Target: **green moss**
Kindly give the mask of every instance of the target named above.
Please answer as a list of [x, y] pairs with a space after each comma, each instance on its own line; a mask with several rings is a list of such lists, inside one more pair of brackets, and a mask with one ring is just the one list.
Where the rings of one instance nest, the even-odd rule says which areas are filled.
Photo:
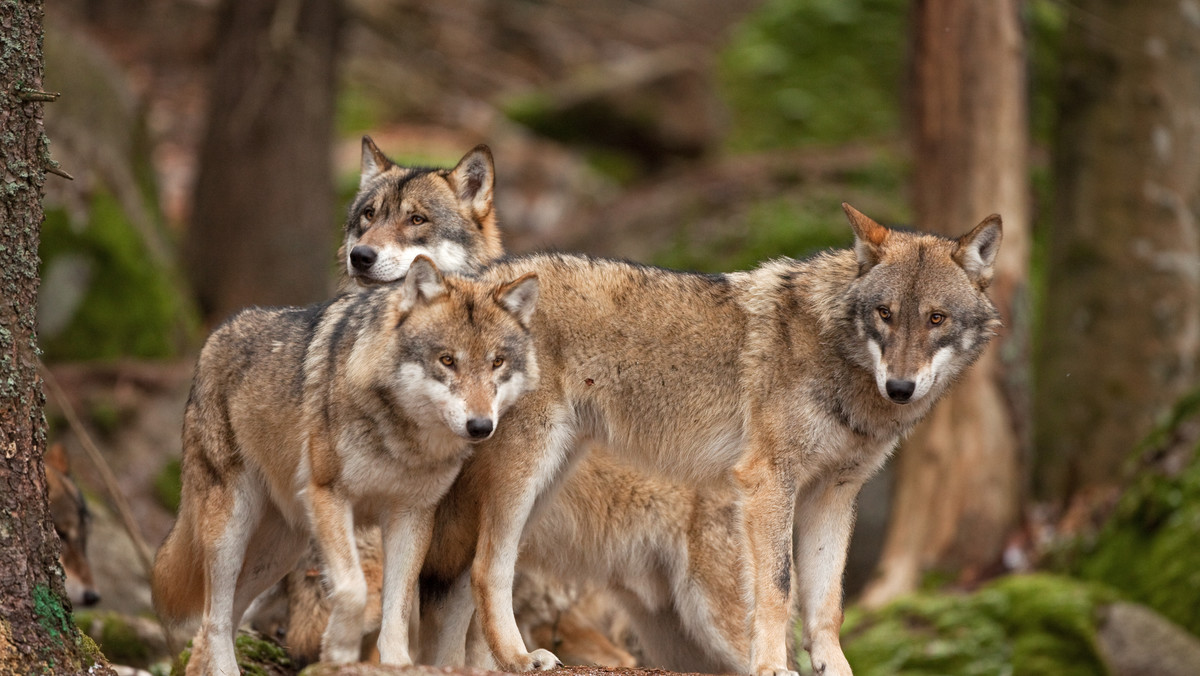
[[843, 631], [843, 643], [848, 660], [859, 676], [892, 675], [954, 674], [958, 676], [1008, 674], [1038, 676], [1081, 676], [1107, 673], [1096, 646], [1096, 607], [1116, 598], [1112, 591], [1063, 577], [1041, 574], [1006, 577], [970, 595], [923, 593], [907, 597], [874, 612], [850, 609]]
[[272, 641], [258, 636], [242, 633], [237, 636], [235, 643], [238, 665], [246, 676], [271, 676], [264, 666], [292, 667], [292, 663], [285, 649]]
[[53, 592], [47, 585], [36, 585], [33, 591], [34, 610], [40, 625], [53, 640], [60, 640], [64, 636], [70, 634], [71, 624], [69, 611], [63, 604], [63, 597]]
[[145, 644], [135, 628], [128, 624], [119, 613], [84, 611], [75, 614], [74, 621], [81, 632], [88, 636], [88, 640], [92, 640], [92, 632], [96, 633], [95, 640], [103, 654], [116, 663], [131, 665], [144, 665], [150, 657], [150, 648]]
[[173, 272], [155, 265], [139, 235], [127, 220], [115, 198], [103, 191], [93, 196], [86, 225], [73, 222], [63, 209], [47, 209], [40, 249], [43, 276], [61, 256], [72, 255], [83, 261], [88, 273], [76, 308], [62, 328], [51, 333], [42, 332], [42, 346], [49, 359], [109, 359], [125, 356], [154, 358], [174, 356], [195, 337], [198, 324], [189, 300]]
[[181, 464], [179, 459], [171, 459], [163, 467], [154, 480], [153, 484], [154, 494], [159, 503], [165, 508], [173, 513], [178, 511], [181, 499]]
[[864, 138], [893, 136], [899, 133], [901, 95], [908, 3], [902, 0], [769, 0], [736, 27], [728, 46], [720, 56], [718, 73], [722, 91], [731, 112], [733, 128], [729, 143], [734, 150], [760, 150], [810, 144], [840, 143]]
[[[1164, 422], [1149, 436], [1136, 456], [1148, 467], [1136, 473], [1134, 483], [1126, 489], [1112, 517], [1093, 539], [1079, 542], [1058, 560], [1062, 567], [1086, 579], [1102, 582], [1115, 588], [1132, 600], [1149, 606], [1194, 634], [1200, 635], [1200, 523], [1200, 443], [1182, 441], [1190, 438], [1180, 428], [1200, 424], [1200, 392], [1200, 388], [1182, 399]], [[1168, 454], [1175, 459], [1169, 465], [1179, 464], [1171, 471], [1160, 469], [1153, 460]]]

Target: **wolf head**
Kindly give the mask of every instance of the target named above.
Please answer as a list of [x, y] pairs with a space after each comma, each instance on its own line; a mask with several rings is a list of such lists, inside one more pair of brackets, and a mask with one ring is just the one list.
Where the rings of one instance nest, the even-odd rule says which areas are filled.
[[383, 385], [406, 414], [420, 425], [437, 420], [456, 435], [473, 442], [491, 437], [502, 414], [520, 395], [537, 385], [538, 369], [533, 340], [529, 328], [538, 298], [538, 279], [532, 273], [498, 286], [461, 278], [444, 278], [427, 256], [418, 256], [410, 267], [402, 285], [387, 294], [389, 307], [382, 317], [383, 325], [392, 330], [383, 349], [391, 353], [389, 361], [381, 362], [376, 347], [361, 345], [359, 364], [391, 363], [394, 370]]
[[1003, 233], [999, 215], [989, 216], [971, 231], [955, 240], [933, 235], [891, 230], [877, 223], [847, 204], [842, 204], [855, 234], [855, 252], [859, 273], [850, 288], [850, 318], [864, 347], [859, 360], [873, 373], [880, 395], [897, 404], [908, 404], [938, 393], [977, 358], [1000, 324], [998, 312], [986, 294]]
[[87, 555], [87, 541], [91, 526], [91, 516], [82, 492], [70, 476], [68, 458], [62, 444], [55, 443], [47, 449], [45, 459], [48, 490], [48, 499], [53, 523], [61, 542], [60, 562], [65, 572], [67, 593], [73, 604], [78, 607], [95, 605], [101, 598], [94, 587], [93, 573]]
[[350, 278], [362, 285], [391, 282], [401, 278], [418, 255], [426, 255], [447, 273], [468, 273], [503, 254], [493, 203], [494, 169], [492, 155], [487, 146], [480, 145], [465, 155], [453, 169], [435, 169], [402, 167], [389, 160], [368, 136], [363, 136], [359, 191], [349, 209], [340, 257]]

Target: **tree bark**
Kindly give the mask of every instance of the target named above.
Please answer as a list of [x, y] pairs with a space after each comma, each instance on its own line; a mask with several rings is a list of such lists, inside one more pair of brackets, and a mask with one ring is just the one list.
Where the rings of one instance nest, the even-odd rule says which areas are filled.
[[330, 0], [225, 0], [219, 25], [207, 131], [201, 147], [193, 213], [184, 244], [184, 261], [202, 312], [210, 320], [218, 320], [247, 305], [305, 304], [326, 297], [332, 289], [331, 276], [336, 228], [331, 152], [335, 98], [335, 54], [341, 18], [340, 3]]
[[0, 609], [0, 674], [111, 672], [93, 643], [85, 642], [70, 617], [71, 608], [65, 592], [58, 545], [48, 507], [43, 457], [45, 448], [44, 400], [37, 368], [36, 312], [38, 285], [38, 254], [45, 170], [50, 164], [48, 143], [42, 124], [42, 103], [53, 98], [42, 91], [42, 45], [43, 3], [38, 0], [0, 0], [0, 124], [4, 182], [0, 192], [0, 361]]
[[877, 605], [916, 587], [922, 574], [932, 569], [976, 571], [996, 561], [1019, 514], [1021, 456], [1028, 416], [1022, 387], [1028, 330], [1024, 301], [1029, 252], [1029, 189], [1027, 183], [1027, 124], [1024, 43], [1019, 0], [917, 0], [913, 5], [911, 81], [911, 137], [915, 147], [914, 208], [919, 227], [950, 236], [962, 235], [992, 212], [1003, 215], [1003, 240], [991, 292], [1007, 327], [899, 451], [891, 520], [877, 576], [864, 593], [863, 602]]
[[1129, 456], [1152, 425], [1196, 381], [1200, 347], [1200, 155], [1200, 10], [1194, 2], [1084, 0], [1072, 6], [1064, 47], [1055, 158], [1055, 218], [1050, 237], [1043, 333], [1037, 370], [1036, 495], [1062, 505], [1119, 484]]

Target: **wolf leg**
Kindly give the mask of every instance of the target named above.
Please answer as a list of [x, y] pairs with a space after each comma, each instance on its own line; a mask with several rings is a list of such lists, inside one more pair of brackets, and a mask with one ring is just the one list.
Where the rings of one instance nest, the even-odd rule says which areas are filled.
[[207, 593], [201, 626], [193, 643], [193, 658], [189, 661], [187, 672], [188, 676], [239, 676], [234, 647], [235, 624], [234, 615], [237, 585], [248, 542], [258, 521], [263, 499], [260, 489], [248, 474], [242, 473], [231, 482], [212, 486], [205, 505], [209, 512], [203, 517], [200, 528], [205, 537], [202, 544]]
[[510, 413], [491, 447], [476, 456], [487, 463], [488, 489], [481, 497], [479, 537], [471, 573], [472, 588], [477, 612], [488, 646], [502, 671], [550, 670], [562, 664], [554, 654], [544, 649], [528, 652], [514, 616], [512, 590], [521, 536], [539, 494], [552, 482], [571, 447], [570, 415], [550, 393], [542, 392], [525, 397], [540, 396], [541, 402], [526, 401], [521, 412]]
[[234, 626], [239, 626], [250, 605], [266, 590], [278, 582], [291, 570], [309, 542], [308, 535], [292, 527], [274, 505], [266, 505], [262, 517], [249, 540], [234, 601]]
[[827, 676], [850, 676], [851, 669], [841, 649], [839, 636], [842, 623], [842, 580], [848, 544], [854, 521], [854, 505], [863, 480], [841, 476], [824, 480], [805, 491], [798, 499], [795, 516], [797, 532], [796, 555], [799, 603], [803, 621], [803, 645], [810, 655], [815, 673]]
[[422, 659], [437, 666], [477, 666], [464, 659], [465, 643], [469, 625], [474, 614], [474, 604], [471, 593], [470, 572], [468, 568], [452, 584], [444, 597], [434, 603], [422, 604]]
[[[751, 618], [751, 656], [753, 671], [757, 676], [797, 676], [797, 672], [791, 669], [787, 657], [787, 636], [789, 628], [792, 554], [792, 537], [795, 491], [792, 477], [778, 467], [765, 453], [752, 451], [734, 472], [744, 492], [746, 529], [753, 569], [754, 603]], [[756, 448], [765, 449], [772, 446], [760, 443]]]
[[384, 569], [382, 587], [382, 620], [378, 643], [381, 663], [407, 666], [413, 663], [409, 648], [409, 619], [413, 609], [414, 594], [420, 569], [428, 549], [432, 531], [434, 510], [430, 508], [419, 510], [402, 510], [388, 515], [381, 523], [384, 558]]
[[364, 618], [368, 592], [366, 580], [361, 567], [354, 537], [352, 504], [330, 486], [309, 485], [311, 516], [315, 538], [321, 552], [329, 585], [330, 614], [322, 640], [321, 660], [336, 663], [356, 662], [360, 658]]

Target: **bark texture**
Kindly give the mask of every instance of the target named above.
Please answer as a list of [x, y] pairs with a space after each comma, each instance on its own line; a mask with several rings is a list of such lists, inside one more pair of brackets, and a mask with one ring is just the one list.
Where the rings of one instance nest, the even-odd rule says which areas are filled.
[[1038, 496], [1064, 504], [1118, 484], [1134, 447], [1178, 397], [1196, 383], [1200, 342], [1200, 122], [1200, 5], [1195, 2], [1085, 0], [1073, 5], [1065, 39], [1055, 155], [1055, 217], [1050, 239], [1043, 332], [1037, 371], [1037, 456], [1034, 488]]
[[0, 189], [0, 431], [0, 609], [0, 674], [83, 673], [94, 667], [94, 673], [109, 673], [94, 644], [84, 640], [70, 618], [70, 609], [58, 560], [59, 546], [47, 504], [44, 464], [45, 426], [36, 334], [39, 235], [42, 218], [41, 200], [49, 151], [42, 123], [42, 105], [47, 96], [42, 91], [42, 47], [43, 3], [35, 0], [0, 0], [0, 154], [3, 158], [3, 183]]
[[340, 3], [329, 0], [225, 0], [216, 36], [214, 73], [207, 132], [201, 146], [193, 214], [184, 245], [184, 262], [203, 314], [214, 322], [247, 305], [305, 304], [329, 296], [337, 231], [331, 155], [335, 93], [335, 54], [341, 17]]
[[962, 235], [992, 212], [1003, 215], [1003, 240], [991, 293], [1007, 327], [899, 451], [891, 520], [877, 576], [864, 593], [864, 601], [876, 605], [915, 588], [923, 572], [933, 569], [976, 571], [996, 560], [1019, 513], [1021, 455], [1027, 418], [1022, 367], [1028, 332], [1024, 302], [1029, 250], [1025, 52], [1019, 0], [918, 0], [913, 4], [911, 74], [911, 137], [915, 146], [914, 208], [919, 228], [952, 236]]

